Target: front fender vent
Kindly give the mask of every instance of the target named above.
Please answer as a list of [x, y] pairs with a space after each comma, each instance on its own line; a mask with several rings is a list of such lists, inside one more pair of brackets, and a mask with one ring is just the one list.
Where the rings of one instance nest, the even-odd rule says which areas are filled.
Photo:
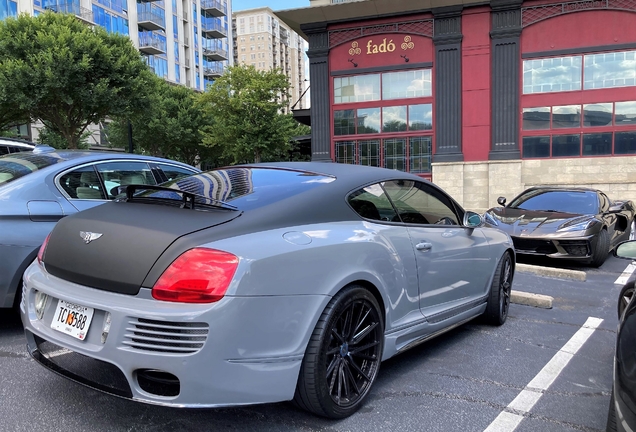
[[123, 344], [131, 348], [138, 350], [156, 352], [179, 354], [192, 354], [201, 350], [204, 345], [208, 335], [209, 327], [208, 323], [178, 322], [161, 321], [141, 318], [134, 318], [129, 320], [124, 337]]

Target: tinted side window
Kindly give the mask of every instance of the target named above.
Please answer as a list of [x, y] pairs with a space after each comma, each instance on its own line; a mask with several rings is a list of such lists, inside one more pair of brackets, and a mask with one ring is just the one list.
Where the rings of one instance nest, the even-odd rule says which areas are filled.
[[9, 153], [9, 147], [7, 146], [0, 145], [0, 155], [5, 155]]
[[396, 212], [381, 185], [375, 184], [359, 190], [351, 194], [348, 198], [348, 203], [361, 217], [373, 220], [394, 221], [398, 220]]
[[103, 187], [93, 165], [79, 168], [75, 170], [66, 173], [60, 177], [59, 182], [60, 187], [68, 194], [70, 198], [79, 199], [105, 200], [106, 198]]
[[193, 170], [188, 170], [182, 167], [164, 164], [156, 164], [163, 172], [167, 178], [167, 181], [175, 180], [197, 173]]
[[383, 183], [384, 187], [389, 197], [398, 211], [399, 220], [405, 223], [424, 224], [458, 225], [458, 217], [455, 212], [451, 200], [441, 192], [435, 188], [420, 182], [405, 180], [396, 180]]
[[156, 182], [148, 164], [145, 162], [123, 161], [115, 161], [97, 164], [97, 169], [104, 183], [108, 199], [113, 199], [119, 192], [117, 187], [135, 184], [155, 185]]

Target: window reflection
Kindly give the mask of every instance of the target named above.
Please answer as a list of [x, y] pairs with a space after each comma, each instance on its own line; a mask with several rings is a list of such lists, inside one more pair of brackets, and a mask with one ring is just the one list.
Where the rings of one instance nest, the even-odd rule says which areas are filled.
[[611, 132], [607, 133], [583, 134], [583, 142], [582, 153], [584, 156], [605, 155], [611, 154], [612, 150], [612, 133]]
[[340, 163], [351, 164], [355, 164], [355, 141], [342, 141], [336, 143], [336, 162]]
[[636, 124], [636, 101], [631, 101], [627, 102], [615, 102], [615, 125]]
[[404, 171], [405, 169], [405, 155], [406, 139], [402, 138], [396, 138], [394, 139], [385, 139], [383, 144], [384, 150], [384, 167], [386, 168]]
[[577, 90], [581, 90], [581, 70], [582, 60], [581, 56], [572, 56], [568, 57], [562, 57], [542, 59], [523, 60], [523, 93], [526, 94]]
[[355, 133], [355, 127], [354, 110], [341, 110], [339, 111], [334, 111], [334, 135], [347, 135]]
[[380, 74], [370, 74], [364, 75], [339, 78], [334, 78], [334, 103], [360, 102], [380, 100]]
[[584, 89], [610, 88], [615, 87], [632, 86], [636, 85], [636, 51], [623, 51], [589, 55], [585, 55], [584, 78]]
[[367, 109], [357, 109], [357, 134], [374, 133], [380, 133], [380, 108], [371, 108]]
[[636, 131], [630, 131], [628, 132], [615, 132], [614, 154], [636, 154]]
[[409, 106], [409, 130], [413, 131], [418, 130], [429, 130], [433, 128], [432, 119], [432, 104], [423, 104], [419, 105], [413, 105]]
[[535, 130], [550, 129], [550, 107], [537, 107], [535, 108], [524, 108], [522, 116], [523, 120], [522, 124], [523, 130]]
[[380, 140], [367, 140], [365, 141], [359, 141], [360, 160], [358, 164], [363, 165], [378, 167], [380, 166]]
[[554, 106], [552, 109], [552, 128], [563, 128], [580, 127], [580, 115], [581, 107], [578, 105], [570, 105], [566, 106]]
[[583, 106], [583, 126], [606, 126], [612, 124], [612, 113], [613, 103], [598, 103], [596, 104], [587, 104]]
[[414, 137], [410, 138], [410, 173], [427, 173], [431, 172], [432, 137], [428, 136], [424, 137]]
[[404, 71], [400, 72], [386, 73], [382, 74], [382, 98], [386, 100], [393, 99], [420, 97], [432, 96], [431, 69], [426, 70]]
[[580, 156], [580, 135], [576, 134], [577, 135], [557, 135], [552, 137], [552, 157]]
[[383, 123], [382, 132], [398, 132], [407, 130], [406, 106], [397, 106], [393, 107], [382, 107], [382, 113]]

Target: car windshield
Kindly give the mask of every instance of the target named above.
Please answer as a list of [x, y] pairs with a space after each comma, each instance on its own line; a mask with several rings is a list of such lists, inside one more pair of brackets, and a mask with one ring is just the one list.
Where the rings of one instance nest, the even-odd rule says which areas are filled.
[[63, 161], [66, 160], [55, 154], [51, 153], [45, 155], [41, 154], [36, 154], [28, 152], [16, 153], [0, 157], [0, 186], [6, 184], [26, 175]]
[[551, 211], [578, 214], [597, 214], [599, 205], [597, 194], [592, 191], [558, 191], [532, 190], [515, 199], [508, 207], [525, 210], [542, 211]]
[[[335, 178], [325, 175], [310, 172], [285, 169], [245, 167], [231, 167], [202, 173], [161, 184], [176, 190], [192, 193], [205, 198], [196, 198], [195, 202], [216, 203], [229, 203], [241, 210], [248, 210], [271, 204], [314, 188], [326, 183], [333, 182]], [[181, 194], [165, 191], [153, 191], [149, 190], [136, 195], [140, 197], [181, 200]]]

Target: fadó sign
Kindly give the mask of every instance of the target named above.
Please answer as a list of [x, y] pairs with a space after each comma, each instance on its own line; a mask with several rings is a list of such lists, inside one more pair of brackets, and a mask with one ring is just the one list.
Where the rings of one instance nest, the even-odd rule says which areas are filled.
[[351, 73], [356, 73], [355, 68], [359, 69], [393, 65], [433, 62], [433, 47], [431, 39], [423, 36], [400, 34], [377, 34], [375, 35], [346, 42], [332, 49], [330, 53], [330, 69], [333, 71], [345, 69], [353, 69]]

